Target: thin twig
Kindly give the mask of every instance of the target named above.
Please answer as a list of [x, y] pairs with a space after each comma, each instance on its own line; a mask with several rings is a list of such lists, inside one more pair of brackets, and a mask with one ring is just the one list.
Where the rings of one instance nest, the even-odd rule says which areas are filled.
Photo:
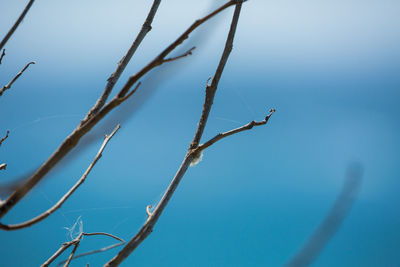
[[110, 135], [106, 135], [102, 144], [94, 159], [81, 177], [67, 193], [53, 206], [46, 211], [39, 215], [25, 222], [17, 224], [7, 225], [0, 223], [0, 229], [7, 230], [15, 230], [27, 227], [39, 222], [47, 217], [60, 208], [63, 204], [75, 191], [85, 180], [97, 162], [101, 157], [104, 150], [106, 146], [111, 139], [120, 128], [120, 125], [117, 126]]
[[3, 57], [6, 55], [5, 50], [4, 48], [2, 51], [2, 53], [0, 57], [0, 66], [2, 63]]
[[183, 33], [172, 43], [165, 49], [155, 58], [143, 68], [136, 74], [130, 77], [127, 82], [118, 94], [118, 97], [124, 96], [137, 81], [147, 73], [154, 68], [164, 63], [165, 61], [165, 57], [169, 55], [173, 50], [186, 40], [193, 31], [198, 27], [222, 11], [231, 6], [236, 4], [238, 0], [231, 0], [220, 7], [214, 11], [202, 18], [197, 20]]
[[0, 91], [0, 96], [2, 96], [2, 95], [6, 90], [10, 89], [10, 88], [12, 85], [23, 73], [31, 64], [35, 64], [35, 62], [29, 62], [10, 82], [6, 85], [2, 87], [2, 89]]
[[0, 147], [1, 145], [8, 137], [10, 132], [11, 131], [7, 130], [6, 135], [2, 138], [0, 140]]
[[192, 55], [192, 51], [197, 47], [193, 47], [191, 48], [183, 54], [175, 57], [168, 58], [163, 60], [164, 63], [174, 61], [180, 59], [184, 57], [186, 57], [190, 55]]
[[58, 257], [68, 248], [76, 242], [75, 239], [74, 240], [69, 242], [63, 243], [59, 249], [47, 260], [41, 265], [41, 267], [45, 267], [48, 266]]
[[6, 135], [2, 138], [0, 140], [0, 147], [1, 145], [8, 137], [10, 132], [11, 131], [7, 130]]
[[46, 174], [78, 144], [79, 140], [112, 110], [128, 99], [126, 96], [131, 96], [133, 92], [129, 92], [134, 84], [147, 73], [154, 68], [161, 65], [166, 56], [185, 40], [188, 38], [189, 34], [202, 24], [227, 8], [237, 3], [237, 0], [231, 0], [206, 16], [196, 21], [179, 37], [160, 54], [135, 75], [131, 76], [123, 87], [116, 96], [97, 113], [85, 123], [78, 126], [62, 143], [57, 149], [36, 171], [27, 181], [7, 198], [4, 202], [0, 204], [0, 218], [2, 217], [24, 197]]
[[67, 260], [60, 263], [61, 264], [65, 262], [64, 266], [68, 266], [71, 261], [76, 258], [96, 253], [105, 251], [109, 249], [111, 248], [105, 248], [85, 253], [78, 255], [74, 257], [74, 255], [80, 242], [81, 241], [83, 236], [97, 236], [99, 235], [108, 236], [117, 240], [121, 242], [113, 245], [114, 247], [118, 244], [119, 245], [123, 244], [125, 241], [122, 239], [114, 235], [108, 233], [102, 232], [89, 233], [81, 232], [76, 238], [69, 242], [63, 243], [61, 247], [47, 260], [40, 266], [43, 267], [48, 266], [68, 248], [74, 244], [74, 248]]
[[81, 239], [83, 235], [80, 235], [80, 237], [78, 241], [73, 244], [74, 246], [74, 247], [67, 260], [65, 264], [64, 263], [64, 267], [68, 267], [72, 259], [73, 258], [76, 251], [80, 243]]
[[199, 152], [202, 151], [208, 147], [212, 145], [218, 141], [231, 135], [244, 131], [252, 129], [255, 126], [259, 126], [264, 125], [268, 123], [269, 119], [276, 110], [275, 109], [271, 109], [268, 114], [265, 118], [264, 120], [258, 122], [254, 120], [245, 125], [235, 129], [225, 132], [217, 134], [217, 135], [203, 144], [199, 145], [195, 150]]
[[328, 214], [297, 254], [288, 262], [287, 267], [303, 267], [310, 266], [321, 253], [323, 249], [337, 231], [349, 212], [354, 202], [359, 191], [362, 179], [362, 169], [360, 165], [355, 165], [348, 168], [344, 184], [341, 192]]
[[[73, 257], [72, 260], [86, 256], [99, 253], [104, 252], [116, 247], [123, 245], [126, 242], [123, 240], [113, 235], [111, 235], [107, 233], [100, 233], [114, 238], [120, 241], [120, 243], [116, 243], [109, 246], [104, 247], [99, 249], [94, 250], [83, 253], [80, 254]], [[63, 260], [56, 265], [58, 266], [63, 265], [67, 260]], [[92, 235], [95, 233], [90, 234], [86, 233], [83, 234], [86, 235]]]
[[[150, 213], [148, 207], [147, 210], [148, 217], [145, 223], [139, 231], [119, 253], [104, 266], [109, 267], [117, 266], [124, 260], [138, 247], [141, 242], [145, 240], [152, 231], [154, 226], [158, 220], [180, 182], [189, 166], [194, 156], [193, 151], [190, 147], [180, 167], [172, 181], [166, 190], [162, 198], [152, 213]], [[232, 48], [232, 45], [236, 28], [238, 21], [242, 3], [240, 0], [236, 5], [230, 29], [226, 43], [225, 48], [215, 75], [214, 77], [220, 77], [224, 68], [220, 66], [225, 64], [231, 50], [226, 48], [228, 47]], [[218, 82], [214, 84], [217, 86]], [[209, 99], [205, 101], [211, 101]]]
[[151, 25], [158, 8], [160, 4], [161, 0], [154, 0], [153, 4], [141, 29], [131, 46], [125, 55], [120, 61], [116, 69], [107, 80], [107, 84], [102, 94], [93, 107], [87, 114], [85, 118], [81, 121], [81, 125], [85, 123], [103, 107], [107, 99], [111, 92], [121, 75], [124, 70], [139, 46], [147, 34], [152, 29]]
[[2, 49], [9, 39], [13, 34], [26, 15], [33, 4], [34, 2], [34, 0], [30, 0], [25, 8], [17, 20], [6, 35], [0, 43], [0, 49]]

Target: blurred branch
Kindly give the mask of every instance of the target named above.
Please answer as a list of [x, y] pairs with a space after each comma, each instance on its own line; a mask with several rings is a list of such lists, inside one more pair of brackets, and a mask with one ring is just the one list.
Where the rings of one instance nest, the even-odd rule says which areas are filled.
[[[72, 260], [79, 257], [84, 254], [82, 254], [75, 257], [74, 256], [75, 253], [84, 235], [85, 236], [89, 236], [102, 235], [111, 237], [121, 242], [117, 244], [122, 244], [126, 241], [116, 236], [106, 233], [101, 232], [91, 233], [87, 233], [81, 232], [76, 238], [69, 242], [63, 243], [61, 247], [45, 262], [40, 266], [43, 267], [48, 266], [57, 258], [67, 249], [71, 246], [74, 246], [73, 250], [68, 258], [65, 262], [64, 267], [67, 267]], [[103, 250], [99, 249], [98, 252], [102, 252], [107, 250]], [[92, 254], [95, 252], [91, 253]], [[85, 254], [88, 255], [90, 254]]]
[[0, 206], [0, 218], [2, 217], [24, 197], [47, 173], [77, 145], [80, 139], [111, 111], [129, 98], [134, 92], [139, 84], [131, 91], [132, 86], [138, 82], [138, 80], [155, 67], [159, 66], [164, 63], [165, 57], [186, 39], [188, 38], [189, 34], [206, 21], [230, 6], [235, 5], [238, 0], [231, 0], [216, 10], [201, 19], [197, 20], [179, 37], [160, 54], [135, 75], [131, 76], [123, 87], [114, 98], [93, 116], [84, 123], [81, 123], [62, 143], [57, 149], [36, 171], [25, 183], [23, 186], [17, 188]]
[[0, 96], [2, 96], [2, 95], [6, 90], [10, 89], [12, 85], [23, 73], [31, 64], [35, 64], [35, 62], [29, 62], [10, 82], [6, 85], [1, 88], [3, 89], [0, 89]]
[[[175, 176], [165, 192], [162, 198], [151, 214], [150, 210], [151, 206], [146, 206], [146, 212], [148, 217], [145, 223], [138, 232], [118, 254], [105, 265], [106, 267], [117, 266], [131, 254], [148, 236], [152, 232], [154, 227], [175, 191], [193, 159], [196, 155], [195, 147], [191, 145], [184, 159]], [[239, 17], [242, 4], [242, 1], [237, 1], [229, 32], [223, 53], [218, 66], [211, 86], [207, 86], [205, 102], [203, 108], [203, 112], [200, 121], [198, 128], [202, 128], [204, 129], [207, 118], [203, 114], [208, 114], [211, 108], [214, 96], [217, 89], [218, 83], [230, 53], [232, 49], [232, 45]], [[200, 139], [203, 131], [198, 129], [194, 138]]]
[[152, 29], [151, 25], [158, 8], [160, 4], [161, 0], [154, 0], [153, 4], [141, 29], [131, 46], [125, 55], [120, 61], [116, 69], [107, 80], [107, 84], [101, 96], [96, 103], [81, 122], [81, 125], [88, 121], [93, 115], [97, 114], [100, 109], [104, 106], [108, 97], [121, 75], [124, 70], [139, 46], [147, 34]]
[[0, 43], [0, 49], [2, 49], [9, 39], [13, 34], [26, 15], [33, 4], [34, 2], [34, 0], [30, 0], [25, 8], [17, 20], [6, 35]]
[[359, 191], [362, 179], [362, 168], [358, 165], [353, 165], [348, 168], [344, 184], [341, 192], [330, 211], [322, 222], [295, 256], [288, 262], [287, 267], [303, 267], [310, 266], [313, 262], [321, 253], [323, 249], [334, 235], [335, 235], [341, 224], [348, 214], [354, 202]]
[[6, 54], [5, 52], [5, 48], [4, 50], [3, 48], [2, 53], [0, 57], [0, 65], [1, 65], [3, 58]]
[[7, 230], [15, 230], [23, 228], [28, 227], [46, 218], [62, 206], [62, 205], [75, 191], [85, 180], [88, 175], [99, 159], [100, 159], [105, 148], [108, 143], [114, 135], [120, 128], [120, 125], [117, 126], [110, 135], [106, 135], [102, 144], [94, 159], [81, 177], [71, 189], [53, 206], [49, 209], [36, 217], [29, 220], [20, 224], [6, 225], [0, 223], [0, 229]]

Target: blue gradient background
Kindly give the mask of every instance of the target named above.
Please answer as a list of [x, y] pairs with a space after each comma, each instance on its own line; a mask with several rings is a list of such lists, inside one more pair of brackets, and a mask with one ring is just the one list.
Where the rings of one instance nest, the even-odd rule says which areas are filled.
[[[400, 1], [390, 0], [267, 1], [250, 0], [243, 7], [233, 51], [223, 75], [203, 141], [218, 133], [264, 117], [270, 107], [278, 109], [268, 125], [224, 140], [207, 150], [201, 163], [189, 170], [150, 237], [124, 262], [123, 266], [281, 266], [300, 248], [327, 213], [341, 189], [349, 162], [358, 161], [365, 167], [361, 191], [348, 217], [313, 266], [400, 266], [399, 153], [400, 20]], [[91, 132], [74, 152], [3, 219], [3, 223], [17, 223], [36, 215], [54, 204], [83, 173], [99, 148], [103, 136], [121, 122], [122, 128], [109, 144], [103, 156], [86, 181], [61, 209], [47, 219], [27, 229], [11, 232], [0, 232], [0, 266], [39, 266], [69, 238], [64, 227], [69, 227], [81, 216], [85, 232], [105, 231], [129, 240], [145, 221], [145, 205], [156, 204], [176, 171], [194, 134], [203, 103], [205, 81], [213, 74], [223, 47], [233, 8], [201, 27], [178, 52], [193, 45], [198, 46], [193, 56], [164, 66], [150, 73], [135, 96]], [[7, 54], [0, 68], [0, 84], [6, 84], [29, 60], [37, 61], [0, 99], [0, 133], [11, 130], [10, 136], [0, 148], [0, 160], [8, 164], [7, 171], [0, 173], [2, 183], [30, 172], [45, 160], [72, 130], [95, 101], [106, 84], [106, 80], [140, 29], [151, 3], [143, 0], [93, 1], [58, 1], [42, 0], [36, 2], [21, 26], [6, 46]], [[194, 21], [223, 1], [162, 1], [151, 31], [142, 44], [115, 89], [121, 88], [127, 78], [150, 60]], [[0, 34], [5, 34], [28, 1], [0, 1]], [[75, 260], [71, 266], [100, 266], [116, 254], [115, 250]], [[81, 242], [78, 253], [106, 246], [115, 241], [101, 237], [89, 237]]]

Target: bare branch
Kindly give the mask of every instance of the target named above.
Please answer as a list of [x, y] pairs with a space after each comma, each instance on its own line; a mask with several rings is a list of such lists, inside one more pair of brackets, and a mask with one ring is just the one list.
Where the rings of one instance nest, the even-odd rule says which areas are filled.
[[[141, 242], [146, 239], [149, 234], [151, 233], [154, 226], [158, 220], [169, 201], [187, 170], [194, 156], [193, 148], [192, 150], [190, 147], [181, 165], [172, 181], [166, 190], [162, 198], [152, 213], [149, 210], [149, 205], [146, 209], [148, 217], [145, 223], [139, 231], [119, 253], [105, 265], [106, 267], [117, 266], [130, 255]], [[220, 77], [224, 68], [220, 66], [225, 64], [231, 50], [226, 48], [228, 47], [232, 48], [233, 40], [241, 9], [242, 1], [237, 1], [236, 5], [230, 29], [226, 43], [225, 48], [215, 75], [214, 77]], [[216, 91], [217, 82], [214, 85]], [[212, 101], [212, 98], [205, 101]]]
[[276, 110], [275, 109], [271, 109], [269, 114], [266, 116], [264, 120], [258, 122], [256, 121], [252, 121], [245, 125], [235, 129], [226, 132], [220, 133], [214, 137], [203, 144], [199, 145], [195, 150], [200, 152], [201, 151], [212, 145], [218, 141], [231, 135], [244, 131], [249, 130], [256, 126], [264, 125], [268, 123], [269, 119]]
[[3, 58], [6, 54], [5, 52], [5, 48], [4, 50], [3, 48], [2, 53], [0, 57], [0, 65], [1, 65]]
[[68, 267], [72, 259], [73, 258], [76, 251], [80, 243], [81, 239], [81, 237], [84, 235], [80, 235], [80, 237], [78, 241], [73, 244], [74, 246], [74, 247], [67, 260], [65, 264], [64, 263], [64, 267]]
[[34, 2], [34, 0], [30, 0], [25, 8], [17, 20], [6, 35], [0, 43], [0, 49], [2, 49], [9, 39], [13, 34], [26, 15], [33, 4]]
[[[109, 246], [104, 247], [100, 249], [90, 251], [83, 253], [80, 254], [73, 257], [72, 260], [86, 256], [95, 254], [107, 251], [119, 246], [123, 245], [124, 244], [124, 240], [123, 242], [113, 244]], [[59, 266], [63, 265], [66, 261], [67, 260], [64, 260], [57, 264], [57, 266]]]
[[[67, 260], [60, 263], [61, 264], [65, 262], [64, 266], [68, 266], [70, 262], [74, 259], [88, 255], [100, 252], [103, 252], [119, 245], [123, 244], [125, 241], [122, 239], [114, 235], [107, 233], [103, 232], [87, 233], [81, 232], [76, 238], [69, 242], [63, 243], [61, 247], [44, 263], [40, 266], [43, 267], [48, 266], [58, 257], [68, 248], [74, 244], [74, 248]], [[74, 257], [74, 255], [81, 241], [83, 236], [97, 236], [100, 235], [107, 236], [117, 240], [121, 242], [111, 246], [97, 250], [92, 251], [85, 253], [83, 253]]]
[[15, 230], [23, 228], [28, 227], [36, 223], [37, 223], [46, 218], [62, 206], [63, 204], [75, 191], [85, 180], [97, 162], [101, 157], [104, 150], [106, 146], [111, 139], [120, 128], [120, 125], [117, 126], [110, 135], [106, 135], [102, 144], [94, 159], [81, 177], [74, 185], [56, 204], [46, 211], [39, 215], [25, 222], [17, 224], [9, 225], [5, 225], [0, 223], [0, 229], [7, 230]]
[[0, 140], [0, 147], [1, 145], [8, 137], [10, 132], [11, 131], [7, 130], [6, 135], [2, 138]]
[[175, 41], [170, 45], [158, 56], [135, 75], [130, 77], [127, 82], [117, 95], [97, 113], [85, 123], [78, 126], [62, 143], [57, 149], [36, 171], [27, 181], [7, 198], [4, 202], [0, 204], [0, 218], [2, 217], [30, 191], [55, 165], [76, 146], [81, 138], [88, 132], [102, 119], [111, 111], [125, 101], [135, 92], [133, 91], [128, 92], [137, 81], [149, 71], [162, 64], [168, 54], [186, 39], [188, 38], [189, 34], [206, 21], [225, 9], [237, 3], [237, 0], [231, 0], [206, 16], [196, 21]]
[[347, 172], [345, 182], [341, 192], [328, 214], [301, 249], [289, 262], [286, 266], [289, 267], [305, 267], [311, 265], [312, 263], [318, 256], [326, 245], [338, 230], [341, 224], [346, 217], [357, 196], [362, 180], [362, 173], [361, 166], [357, 165], [354, 166], [350, 166]]
[[160, 4], [161, 0], [154, 0], [152, 6], [142, 27], [136, 38], [129, 49], [124, 57], [120, 61], [116, 69], [107, 80], [108, 81], [103, 93], [96, 103], [83, 120], [82, 119], [81, 125], [86, 122], [102, 108], [106, 102], [108, 97], [121, 75], [124, 70], [139, 46], [147, 34], [152, 29], [151, 25], [158, 8]]
[[6, 85], [2, 87], [2, 89], [0, 91], [0, 96], [2, 96], [2, 95], [6, 90], [10, 89], [10, 88], [12, 85], [23, 73], [31, 64], [35, 64], [35, 62], [29, 62], [13, 79]]
[[154, 68], [164, 63], [165, 61], [165, 57], [170, 53], [177, 47], [186, 40], [193, 31], [202, 24], [210, 19], [222, 11], [231, 6], [236, 4], [238, 0], [231, 0], [206, 16], [202, 18], [195, 21], [191, 26], [163, 51], [147, 65], [135, 75], [131, 76], [127, 82], [118, 94], [119, 97], [124, 96], [137, 81], [147, 73]]
[[41, 267], [45, 267], [48, 266], [58, 257], [68, 248], [76, 242], [75, 240], [72, 241], [61, 244], [63, 245], [47, 260], [41, 266]]

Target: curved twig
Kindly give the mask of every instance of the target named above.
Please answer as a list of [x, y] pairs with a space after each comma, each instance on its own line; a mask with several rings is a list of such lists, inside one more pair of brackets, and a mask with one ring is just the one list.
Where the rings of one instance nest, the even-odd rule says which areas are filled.
[[[60, 263], [62, 265], [65, 261], [64, 267], [68, 266], [70, 262], [74, 259], [88, 255], [100, 252], [103, 252], [110, 249], [112, 247], [123, 244], [125, 241], [122, 239], [114, 235], [107, 233], [103, 232], [89, 233], [81, 232], [76, 238], [69, 242], [63, 243], [59, 249], [47, 260], [40, 267], [44, 267], [48, 266], [57, 258], [68, 248], [71, 246], [74, 246], [74, 248], [67, 260]], [[74, 255], [81, 241], [83, 236], [94, 236], [97, 235], [101, 235], [108, 236], [117, 240], [121, 242], [105, 248], [85, 253], [78, 255], [74, 257]]]
[[62, 206], [63, 204], [75, 191], [85, 180], [88, 175], [97, 162], [101, 157], [104, 150], [106, 146], [111, 139], [120, 128], [120, 125], [117, 126], [110, 135], [106, 135], [102, 144], [94, 159], [81, 177], [74, 185], [56, 204], [46, 211], [39, 215], [25, 222], [17, 224], [7, 225], [0, 223], [0, 229], [7, 230], [15, 230], [23, 228], [28, 227], [36, 223], [37, 223], [46, 218]]
[[150, 210], [152, 207], [152, 205], [148, 205], [147, 207], [146, 205], [146, 213], [148, 216], [149, 218], [152, 214]]

